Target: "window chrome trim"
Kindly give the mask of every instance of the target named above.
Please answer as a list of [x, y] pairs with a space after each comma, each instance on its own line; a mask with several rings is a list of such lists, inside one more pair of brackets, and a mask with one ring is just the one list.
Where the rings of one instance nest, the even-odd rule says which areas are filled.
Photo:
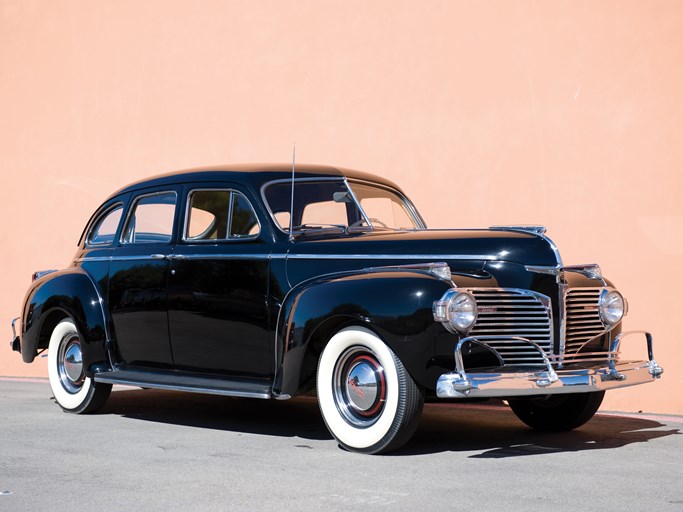
[[[181, 232], [181, 242], [191, 244], [212, 244], [241, 241], [248, 241], [256, 239], [262, 234], [262, 225], [254, 207], [251, 201], [240, 191], [233, 188], [204, 188], [190, 189], [187, 194], [182, 231]], [[191, 208], [190, 203], [192, 195], [196, 192], [211, 192], [214, 191], [229, 192], [228, 205], [228, 223], [226, 229], [226, 238], [197, 240], [187, 237], [187, 232], [190, 210]], [[242, 196], [247, 202], [256, 219], [259, 229], [258, 234], [241, 237], [230, 237], [230, 232], [232, 220], [233, 198], [235, 194]]]
[[[227, 241], [234, 241], [253, 240], [259, 237], [262, 231], [262, 227], [255, 208], [251, 202], [246, 196], [246, 195], [239, 191], [232, 188], [229, 216], [230, 214], [227, 236], [228, 236]], [[233, 204], [236, 195], [244, 198], [249, 206], [257, 222], [259, 229], [258, 233], [254, 235], [249, 235], [242, 237], [235, 237], [231, 236], [230, 232], [232, 227], [232, 222]]]
[[344, 181], [345, 185], [348, 189], [349, 193], [354, 201], [362, 216], [367, 225], [374, 229], [374, 227], [371, 222], [370, 219], [364, 210], [357, 197], [350, 185], [349, 181], [345, 176]]
[[[173, 240], [173, 236], [175, 228], [178, 204], [178, 195], [177, 191], [170, 189], [172, 190], [165, 190], [139, 195], [134, 197], [128, 210], [125, 221], [121, 228], [121, 231], [119, 235], [119, 243], [126, 246], [133, 245], [146, 245], [156, 243], [171, 244]], [[147, 197], [153, 197], [165, 194], [173, 194], [175, 197], [173, 221], [170, 237], [168, 241], [160, 242], [131, 242], [123, 240], [125, 232], [128, 228], [131, 217], [133, 213], [136, 209], [140, 200]]]
[[[113, 245], [116, 240], [116, 235], [121, 227], [121, 222], [124, 217], [124, 202], [117, 202], [104, 209], [97, 215], [95, 219], [90, 225], [90, 229], [86, 236], [84, 241], [85, 247], [105, 247]], [[112, 238], [111, 242], [95, 243], [91, 241], [93, 233], [101, 221], [114, 211], [118, 207], [122, 208], [121, 217], [118, 222], [117, 227]]]

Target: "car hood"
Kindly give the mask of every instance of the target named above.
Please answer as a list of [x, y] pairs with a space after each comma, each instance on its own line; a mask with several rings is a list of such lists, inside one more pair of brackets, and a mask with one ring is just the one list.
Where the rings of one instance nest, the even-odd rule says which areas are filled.
[[479, 262], [504, 261], [527, 265], [544, 266], [555, 266], [560, 263], [558, 254], [554, 245], [547, 237], [529, 232], [488, 229], [486, 230], [430, 230], [408, 231], [378, 231], [329, 237], [298, 237], [288, 252], [287, 260], [377, 260], [378, 266], [389, 264], [405, 264], [425, 262], [446, 262], [454, 268], [459, 267], [458, 262]]

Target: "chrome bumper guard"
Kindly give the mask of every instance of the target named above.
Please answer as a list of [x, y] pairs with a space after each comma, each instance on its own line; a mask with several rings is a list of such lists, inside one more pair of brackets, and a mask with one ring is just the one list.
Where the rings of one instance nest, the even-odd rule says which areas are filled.
[[[629, 331], [618, 335], [612, 342], [609, 352], [589, 353], [558, 356], [546, 354], [540, 346], [528, 339], [519, 337], [481, 336], [464, 338], [459, 341], [455, 349], [456, 371], [441, 375], [437, 382], [437, 397], [444, 398], [510, 397], [591, 392], [626, 387], [650, 382], [661, 377], [663, 370], [653, 358], [652, 343], [652, 334], [644, 331]], [[537, 351], [543, 359], [544, 369], [539, 371], [504, 366], [502, 357], [485, 342], [493, 340], [499, 343], [527, 343]], [[464, 368], [462, 353], [462, 348], [467, 342], [485, 347], [496, 355], [501, 363], [500, 367], [487, 371], [467, 373]], [[645, 335], [648, 354], [648, 361], [626, 361], [622, 362], [618, 361], [619, 347], [623, 339], [634, 334]]]
[[11, 324], [13, 336], [12, 334], [12, 340], [10, 341], [10, 345], [13, 351], [21, 352], [20, 343], [20, 338], [17, 334], [16, 329], [16, 323], [21, 318], [17, 317], [12, 320]]

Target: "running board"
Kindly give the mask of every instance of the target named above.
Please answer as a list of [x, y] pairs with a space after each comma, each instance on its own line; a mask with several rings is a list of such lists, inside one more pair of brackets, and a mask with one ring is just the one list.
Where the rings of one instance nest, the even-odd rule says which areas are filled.
[[165, 372], [122, 369], [118, 370], [96, 373], [94, 377], [95, 382], [127, 385], [139, 387], [230, 396], [237, 397], [269, 399], [271, 395], [271, 388], [262, 381], [234, 380], [193, 375], [179, 372]]

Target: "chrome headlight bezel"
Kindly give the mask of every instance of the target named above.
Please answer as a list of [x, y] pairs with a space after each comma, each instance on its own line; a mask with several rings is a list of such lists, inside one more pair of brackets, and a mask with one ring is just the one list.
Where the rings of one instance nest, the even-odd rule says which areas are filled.
[[449, 332], [456, 333], [465, 333], [470, 330], [477, 320], [477, 302], [473, 295], [465, 291], [454, 289], [449, 289], [441, 299], [433, 303], [433, 314], [435, 321], [442, 323]]
[[619, 323], [627, 313], [628, 307], [626, 300], [620, 292], [612, 288], [604, 288], [600, 295], [598, 303], [598, 311], [601, 320], [606, 327], [611, 328]]

